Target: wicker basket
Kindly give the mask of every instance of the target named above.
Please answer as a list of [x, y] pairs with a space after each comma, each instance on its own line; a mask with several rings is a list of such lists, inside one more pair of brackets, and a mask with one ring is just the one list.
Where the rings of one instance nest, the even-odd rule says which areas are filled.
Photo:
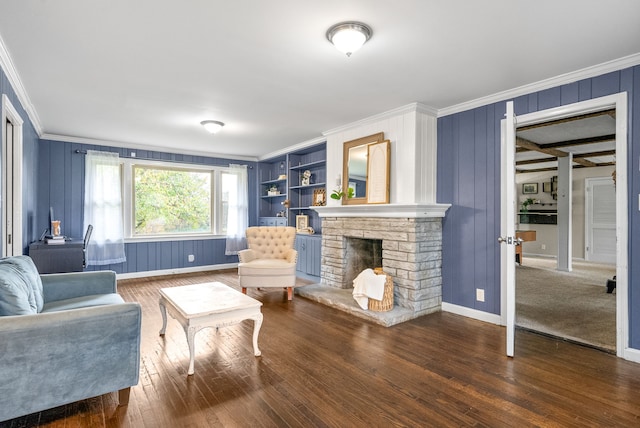
[[393, 280], [390, 275], [384, 273], [382, 268], [375, 268], [374, 271], [377, 275], [384, 274], [386, 275], [386, 280], [384, 288], [384, 292], [382, 300], [368, 299], [368, 309], [372, 311], [382, 312], [389, 311], [393, 308], [394, 303], [393, 286]]

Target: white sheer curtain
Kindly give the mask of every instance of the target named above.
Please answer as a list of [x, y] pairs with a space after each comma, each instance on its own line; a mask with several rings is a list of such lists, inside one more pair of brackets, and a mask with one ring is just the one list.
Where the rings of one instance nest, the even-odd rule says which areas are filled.
[[223, 191], [228, 192], [227, 236], [225, 254], [228, 255], [235, 255], [241, 250], [247, 248], [246, 243], [245, 232], [248, 225], [248, 181], [247, 166], [231, 164], [228, 171], [223, 179]]
[[88, 150], [85, 160], [85, 192], [84, 215], [84, 231], [90, 224], [94, 227], [87, 250], [87, 265], [103, 265], [121, 263], [126, 261], [124, 248], [123, 213], [122, 207], [121, 180], [119, 157], [117, 153], [103, 152]]

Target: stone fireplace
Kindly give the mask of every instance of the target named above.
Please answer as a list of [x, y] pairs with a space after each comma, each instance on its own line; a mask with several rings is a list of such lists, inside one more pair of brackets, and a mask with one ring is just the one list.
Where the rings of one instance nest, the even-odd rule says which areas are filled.
[[[449, 205], [402, 205], [364, 206], [316, 207], [322, 218], [322, 251], [321, 286], [350, 291], [353, 279], [365, 268], [382, 267], [385, 273], [392, 277], [394, 284], [394, 307], [404, 313], [396, 322], [401, 322], [440, 310], [442, 299], [442, 279], [441, 274], [442, 252], [442, 218]], [[377, 255], [376, 246], [380, 247], [381, 255]]]

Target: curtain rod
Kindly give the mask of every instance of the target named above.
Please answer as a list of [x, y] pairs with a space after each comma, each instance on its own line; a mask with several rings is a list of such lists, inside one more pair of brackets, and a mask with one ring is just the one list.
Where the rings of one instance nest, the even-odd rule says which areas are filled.
[[[119, 157], [127, 159], [136, 159], [148, 161], [158, 161], [165, 162], [182, 163], [186, 163], [188, 162], [173, 160], [160, 159], [150, 158], [137, 157], [127, 156], [119, 156]], [[87, 152], [88, 151], [84, 150], [77, 149], [73, 151], [78, 154], [87, 154]], [[248, 167], [246, 168], [253, 169], [253, 166], [245, 164], [242, 164]], [[213, 165], [211, 166], [215, 166], [217, 165]]]

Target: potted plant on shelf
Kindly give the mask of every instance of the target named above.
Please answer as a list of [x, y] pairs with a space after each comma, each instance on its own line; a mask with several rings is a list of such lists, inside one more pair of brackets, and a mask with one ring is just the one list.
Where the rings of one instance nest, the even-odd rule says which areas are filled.
[[335, 189], [331, 194], [330, 196], [332, 199], [339, 200], [343, 199], [345, 197], [350, 198], [354, 197], [354, 190], [352, 187], [348, 187], [346, 192], [345, 192], [340, 188]]
[[268, 196], [275, 196], [280, 194], [280, 192], [276, 184], [272, 184], [268, 189], [267, 192]]
[[536, 203], [539, 202], [531, 198], [527, 198], [521, 205], [521, 212], [527, 213], [529, 205], [531, 205]]

